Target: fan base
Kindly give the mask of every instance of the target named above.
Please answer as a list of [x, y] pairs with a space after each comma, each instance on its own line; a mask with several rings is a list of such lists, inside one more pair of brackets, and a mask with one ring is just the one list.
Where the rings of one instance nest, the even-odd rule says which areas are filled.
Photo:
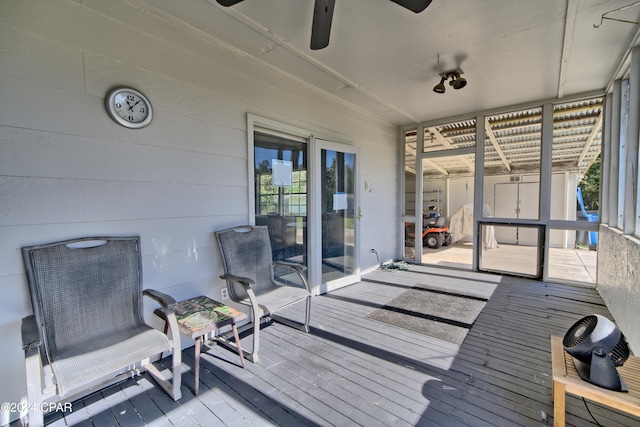
[[591, 364], [583, 362], [575, 358], [573, 358], [574, 365], [578, 373], [583, 380], [600, 387], [619, 392], [628, 392], [628, 389], [624, 381], [619, 375], [616, 368], [608, 357], [602, 358], [595, 356], [592, 359]]

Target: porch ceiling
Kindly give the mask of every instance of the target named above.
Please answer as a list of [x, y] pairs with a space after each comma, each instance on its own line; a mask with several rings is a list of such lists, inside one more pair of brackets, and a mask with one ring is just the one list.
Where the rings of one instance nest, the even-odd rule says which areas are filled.
[[[636, 3], [632, 0], [546, 0], [528, 1], [486, 0], [436, 0], [423, 12], [415, 14], [387, 0], [336, 0], [330, 43], [326, 49], [313, 51], [309, 46], [314, 0], [247, 0], [228, 8], [220, 7], [215, 0], [144, 0], [153, 13], [168, 14], [248, 55], [325, 91], [372, 114], [383, 122], [399, 125], [429, 121], [532, 101], [606, 89], [613, 79], [621, 76], [630, 46], [636, 43], [639, 26], [601, 18], [607, 12], [609, 18], [636, 21], [640, 20], [640, 5], [614, 10]], [[440, 80], [439, 73], [461, 67], [469, 84], [463, 89], [455, 90], [447, 84], [445, 94], [436, 94], [431, 90]]]

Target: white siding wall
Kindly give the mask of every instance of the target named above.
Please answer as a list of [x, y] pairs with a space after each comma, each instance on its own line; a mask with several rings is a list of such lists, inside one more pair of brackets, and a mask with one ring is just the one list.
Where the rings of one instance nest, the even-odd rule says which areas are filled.
[[[377, 262], [367, 249], [375, 247], [383, 260], [398, 254], [398, 155], [397, 130], [305, 85], [222, 46], [219, 42], [145, 7], [136, 1], [70, 0], [8, 1], [0, 3], [0, 294], [0, 402], [18, 402], [26, 397], [19, 320], [31, 312], [20, 250], [21, 246], [87, 235], [141, 235], [145, 286], [160, 289], [180, 299], [200, 294], [219, 295], [221, 265], [212, 231], [248, 222], [246, 112], [250, 112], [310, 130], [325, 137], [361, 147], [361, 184], [368, 180], [372, 191], [362, 192], [362, 267], [367, 270]], [[144, 130], [127, 130], [110, 120], [103, 107], [105, 93], [114, 85], [130, 85], [146, 94], [154, 108], [154, 122]], [[0, 426], [9, 420], [8, 413], [0, 413]], [[152, 304], [146, 301], [149, 321]]]

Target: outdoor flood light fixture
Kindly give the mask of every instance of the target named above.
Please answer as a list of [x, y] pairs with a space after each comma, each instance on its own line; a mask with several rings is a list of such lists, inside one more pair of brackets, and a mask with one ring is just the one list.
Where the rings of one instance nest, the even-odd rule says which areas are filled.
[[442, 77], [440, 83], [436, 85], [433, 89], [433, 91], [440, 94], [445, 93], [445, 88], [444, 83], [446, 79], [446, 77]]
[[457, 69], [445, 72], [439, 74], [441, 78], [440, 83], [436, 85], [433, 89], [433, 91], [440, 94], [445, 93], [445, 87], [444, 82], [450, 79], [449, 83], [455, 90], [460, 89], [466, 86], [467, 82], [465, 78], [461, 77], [461, 75], [463, 72], [459, 67]]
[[567, 332], [563, 340], [563, 346], [565, 351], [572, 356], [576, 369], [582, 379], [595, 385], [614, 391], [627, 392], [628, 390], [623, 380], [619, 375], [616, 368], [623, 365], [630, 353], [625, 337], [615, 324], [603, 316], [594, 314], [584, 317], [573, 325]]

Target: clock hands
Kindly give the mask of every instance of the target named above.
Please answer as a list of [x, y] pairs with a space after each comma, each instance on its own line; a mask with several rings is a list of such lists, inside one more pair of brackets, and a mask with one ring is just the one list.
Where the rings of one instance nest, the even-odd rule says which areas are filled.
[[141, 100], [139, 99], [135, 104], [131, 105], [130, 105], [127, 100], [127, 104], [129, 104], [129, 111], [133, 111], [133, 107], [135, 107]]
[[141, 99], [140, 99], [132, 105], [129, 102], [128, 98], [125, 98], [125, 100], [128, 106], [129, 111], [133, 112], [133, 107], [135, 107], [139, 102], [140, 104]]

